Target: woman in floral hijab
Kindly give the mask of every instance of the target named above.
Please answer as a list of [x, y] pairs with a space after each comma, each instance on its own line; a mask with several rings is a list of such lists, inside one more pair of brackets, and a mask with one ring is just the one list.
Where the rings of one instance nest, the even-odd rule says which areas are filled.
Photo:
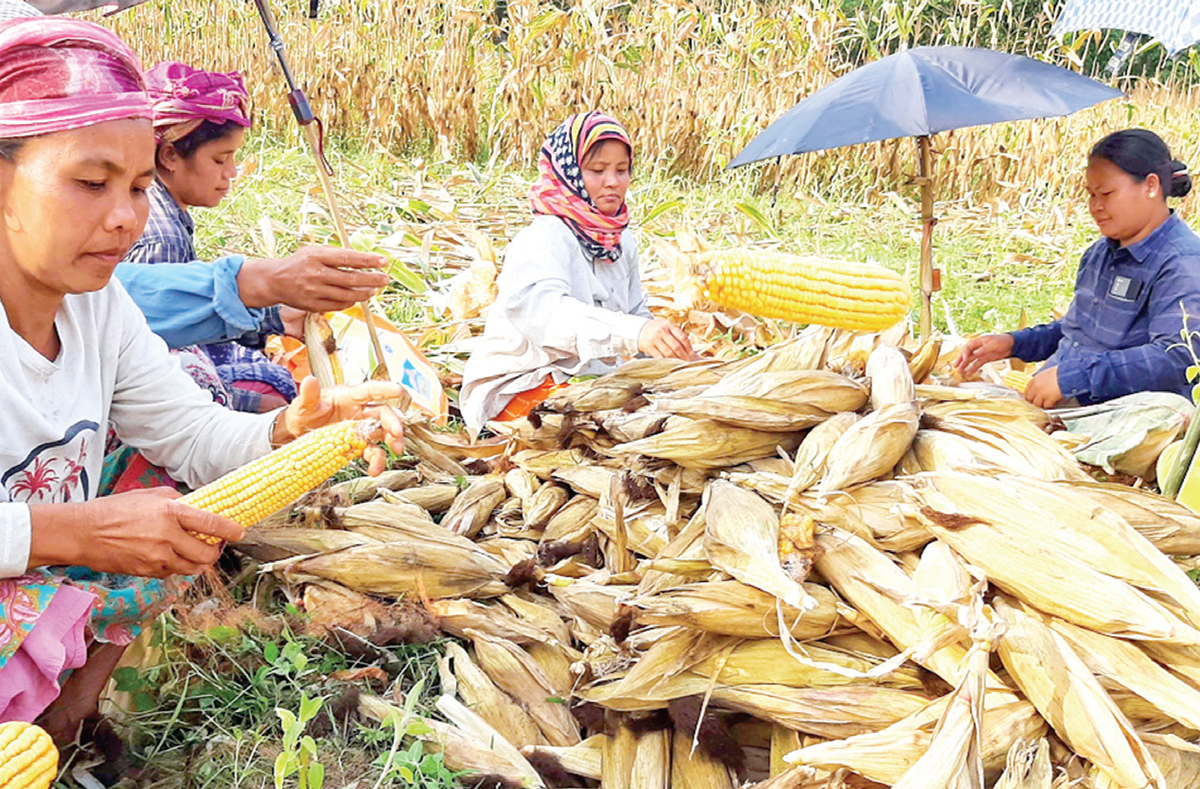
[[529, 194], [535, 219], [510, 242], [498, 282], [498, 296], [490, 311], [483, 337], [467, 363], [461, 395], [462, 413], [470, 429], [478, 431], [487, 421], [519, 418], [574, 376], [602, 374], [638, 354], [689, 359], [694, 355], [686, 334], [668, 321], [652, 317], [640, 279], [636, 240], [629, 227], [630, 214], [626, 199], [632, 176], [634, 147], [622, 124], [599, 110], [571, 116], [550, 133], [537, 160], [539, 175]]

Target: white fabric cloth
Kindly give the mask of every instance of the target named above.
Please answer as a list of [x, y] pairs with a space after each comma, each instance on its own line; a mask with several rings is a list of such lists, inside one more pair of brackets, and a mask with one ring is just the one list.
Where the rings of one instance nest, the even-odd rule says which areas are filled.
[[475, 432], [501, 412], [513, 396], [541, 384], [549, 374], [559, 384], [574, 376], [607, 373], [623, 360], [637, 356], [637, 337], [651, 316], [639, 272], [636, 239], [629, 228], [622, 233], [620, 258], [613, 262], [591, 259], [565, 223], [555, 216], [538, 216], [512, 240], [505, 253], [503, 267], [497, 281], [498, 295], [488, 314], [484, 335], [465, 366], [460, 405], [468, 427]]
[[50, 362], [11, 329], [5, 310], [0, 306], [0, 444], [0, 578], [24, 574], [30, 551], [30, 505], [88, 500], [94, 496], [102, 472], [107, 426], [111, 420], [119, 438], [190, 486], [199, 486], [270, 451], [270, 435], [275, 414], [240, 414], [220, 407], [184, 373], [161, 339], [151, 333], [143, 315], [116, 279], [99, 292], [66, 296], [54, 322], [62, 345], [57, 359]]

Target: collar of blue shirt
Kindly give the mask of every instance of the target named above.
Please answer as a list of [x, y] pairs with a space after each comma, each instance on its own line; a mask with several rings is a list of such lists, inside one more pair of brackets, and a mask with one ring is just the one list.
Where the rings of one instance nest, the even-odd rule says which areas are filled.
[[[1142, 263], [1156, 251], [1172, 234], [1175, 224], [1182, 222], [1175, 213], [1174, 209], [1171, 209], [1169, 218], [1146, 237], [1124, 248], [1136, 262]], [[1108, 239], [1109, 249], [1115, 253], [1120, 249], [1119, 242], [1113, 239]]]

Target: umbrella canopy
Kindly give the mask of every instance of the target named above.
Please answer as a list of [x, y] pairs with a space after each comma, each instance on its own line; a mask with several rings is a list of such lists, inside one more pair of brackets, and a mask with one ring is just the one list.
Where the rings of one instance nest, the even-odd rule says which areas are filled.
[[51, 15], [90, 10], [100, 8], [107, 11], [111, 14], [139, 4], [146, 0], [28, 0], [28, 2], [44, 14]]
[[885, 57], [849, 73], [807, 97], [763, 131], [729, 164], [731, 168], [774, 157], [902, 137], [922, 137], [949, 130], [1019, 120], [1067, 115], [1085, 107], [1122, 95], [1119, 91], [1071, 71], [1032, 59], [983, 49], [960, 47], [918, 47]]
[[1200, 41], [1200, 0], [1068, 0], [1062, 13], [1052, 29], [1054, 35], [1081, 30], [1113, 29], [1148, 35], [1158, 41], [1172, 55]]
[[933, 194], [930, 136], [941, 131], [1019, 120], [1066, 115], [1094, 104], [1121, 96], [1121, 92], [1076, 73], [1032, 59], [983, 49], [960, 47], [919, 47], [894, 54], [855, 70], [807, 97], [759, 134], [727, 165], [731, 168], [775, 157], [903, 137], [917, 137], [919, 146], [919, 178], [922, 208], [920, 332], [923, 338], [931, 332], [931, 299], [938, 281], [932, 260]]

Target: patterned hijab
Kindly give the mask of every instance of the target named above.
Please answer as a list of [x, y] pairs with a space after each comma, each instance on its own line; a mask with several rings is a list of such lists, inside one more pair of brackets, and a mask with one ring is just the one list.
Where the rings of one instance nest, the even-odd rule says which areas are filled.
[[617, 140], [627, 144], [632, 158], [632, 145], [626, 131], [618, 121], [597, 110], [569, 117], [548, 136], [540, 152], [538, 162], [539, 177], [531, 189], [530, 200], [534, 214], [557, 216], [565, 222], [591, 256], [612, 262], [619, 258], [621, 233], [629, 224], [628, 206], [623, 204], [616, 216], [608, 216], [600, 211], [587, 193], [582, 176], [582, 161], [593, 147], [606, 140]]
[[150, 102], [147, 96], [140, 62], [130, 49], [115, 35], [99, 25], [81, 20], [53, 18], [29, 18], [0, 23], [0, 139], [23, 138], [86, 127], [113, 120], [153, 117]]
[[154, 126], [159, 142], [173, 142], [186, 136], [207, 120], [217, 124], [232, 122], [243, 127], [250, 127], [249, 97], [240, 73], [207, 72], [179, 62], [167, 61], [157, 65], [147, 73], [146, 78], [149, 92], [154, 103]]

